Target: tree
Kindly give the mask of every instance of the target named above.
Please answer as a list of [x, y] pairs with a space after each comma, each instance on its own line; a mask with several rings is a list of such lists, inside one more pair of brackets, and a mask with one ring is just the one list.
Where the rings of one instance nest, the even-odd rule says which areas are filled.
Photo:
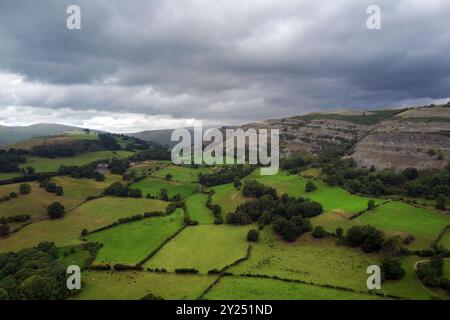
[[417, 169], [415, 168], [406, 168], [402, 173], [408, 181], [409, 180], [413, 180], [417, 178], [419, 174]]
[[30, 166], [27, 166], [26, 168], [26, 172], [30, 175], [34, 173], [35, 172], [35, 168]]
[[160, 190], [160, 199], [164, 201], [169, 201], [169, 199], [168, 190], [165, 188], [164, 188]]
[[341, 238], [344, 232], [342, 228], [340, 227], [338, 227], [335, 232], [336, 236], [340, 238], [340, 236]]
[[10, 229], [8, 225], [6, 224], [0, 224], [0, 237], [4, 237], [9, 235], [10, 233]]
[[62, 204], [58, 202], [55, 202], [48, 206], [47, 210], [48, 214], [51, 219], [58, 219], [63, 217], [65, 213], [65, 208]]
[[19, 186], [19, 193], [23, 195], [27, 195], [27, 194], [31, 193], [31, 186], [29, 184], [25, 183]]
[[439, 194], [436, 201], [436, 205], [435, 207], [440, 210], [446, 210], [447, 208], [447, 199], [445, 195], [441, 194]]
[[259, 232], [256, 230], [253, 229], [249, 230], [249, 231], [247, 235], [247, 241], [251, 242], [255, 242], [258, 241], [259, 237]]
[[173, 176], [171, 175], [173, 174], [167, 173], [165, 177], [167, 181], [168, 179], [168, 181], [172, 180]]
[[63, 187], [59, 186], [58, 185], [55, 189], [55, 193], [57, 196], [61, 196], [64, 194], [64, 190]]
[[308, 193], [315, 191], [317, 188], [314, 183], [310, 180], [309, 180], [306, 182], [305, 191]]
[[18, 194], [15, 192], [11, 192], [9, 196], [9, 197], [13, 199], [18, 197]]
[[402, 278], [405, 274], [405, 270], [402, 268], [401, 263], [399, 259], [394, 257], [389, 256], [385, 258], [384, 259], [381, 266], [381, 267], [384, 277], [384, 279], [389, 280], [398, 280]]
[[313, 237], [317, 239], [321, 239], [326, 237], [327, 235], [327, 233], [322, 226], [316, 226], [313, 231], [312, 234]]
[[234, 178], [233, 183], [233, 184], [236, 189], [240, 189], [240, 188], [242, 185], [242, 183], [239, 178]]
[[371, 200], [368, 201], [367, 210], [371, 211], [374, 210], [375, 206], [375, 201], [371, 199]]

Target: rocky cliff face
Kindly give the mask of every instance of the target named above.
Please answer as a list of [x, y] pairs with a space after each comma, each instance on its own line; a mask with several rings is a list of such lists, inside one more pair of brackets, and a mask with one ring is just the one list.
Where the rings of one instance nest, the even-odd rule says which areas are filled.
[[276, 128], [280, 129], [280, 150], [284, 156], [299, 150], [316, 153], [331, 146], [345, 143], [353, 145], [352, 151], [347, 157], [353, 158], [359, 166], [364, 167], [374, 166], [378, 169], [390, 168], [401, 169], [408, 167], [425, 168], [439, 168], [444, 166], [450, 161], [450, 102], [446, 105], [402, 109], [366, 112], [351, 111], [331, 113], [319, 113], [281, 119], [268, 120], [263, 123], [241, 126], [245, 128], [258, 126], [263, 127]]

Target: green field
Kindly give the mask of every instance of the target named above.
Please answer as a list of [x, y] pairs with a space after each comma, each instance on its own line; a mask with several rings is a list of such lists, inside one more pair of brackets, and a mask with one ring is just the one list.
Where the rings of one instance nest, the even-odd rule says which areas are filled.
[[96, 200], [90, 201], [77, 208], [61, 219], [55, 220], [46, 220], [38, 221], [11, 235], [7, 238], [0, 241], [0, 252], [11, 251], [34, 246], [43, 241], [53, 241], [59, 246], [64, 246], [78, 244], [80, 243], [79, 237], [83, 229], [94, 230], [112, 223], [121, 218], [153, 211], [164, 211], [168, 203], [157, 200], [143, 199], [121, 198], [105, 197]]
[[64, 205], [68, 211], [79, 204], [86, 198], [82, 198], [70, 196], [57, 196], [54, 194], [46, 192], [44, 189], [40, 188], [38, 183], [34, 182], [28, 184], [32, 187], [31, 193], [27, 195], [20, 195], [18, 191], [20, 184], [16, 184], [0, 186], [0, 197], [7, 196], [12, 192], [19, 194], [17, 198], [12, 198], [8, 201], [4, 201], [0, 203], [0, 217], [7, 217], [17, 215], [27, 214], [33, 217], [43, 216], [47, 214], [47, 206], [53, 202], [57, 201]]
[[205, 289], [217, 278], [213, 276], [201, 275], [191, 275], [161, 274], [146, 272], [103, 272], [90, 271], [82, 273], [82, 281], [83, 287], [82, 292], [71, 298], [79, 300], [138, 300], [150, 293], [154, 295], [173, 300], [178, 299], [186, 299], [193, 300], [200, 296]]
[[[280, 171], [277, 175], [271, 176], [261, 176], [257, 170], [243, 180], [249, 180], [254, 179], [268, 186], [270, 186], [276, 189], [279, 195], [286, 193], [292, 196], [309, 198], [322, 204], [325, 211], [338, 211], [348, 216], [363, 210], [367, 208], [367, 204], [370, 198], [354, 195], [339, 187], [330, 187], [320, 180], [315, 180], [313, 181], [317, 188], [318, 189], [307, 194], [305, 190], [307, 179], [302, 176], [290, 174], [284, 171]], [[376, 200], [377, 204], [381, 203], [381, 200]]]
[[136, 188], [141, 189], [144, 195], [149, 194], [157, 196], [163, 188], [167, 189], [170, 197], [172, 197], [177, 193], [184, 197], [187, 197], [193, 194], [198, 187], [198, 185], [194, 183], [183, 183], [175, 181], [168, 181], [162, 178], [158, 178], [148, 177], [132, 185], [132, 188]]
[[212, 300], [365, 300], [380, 299], [379, 297], [372, 295], [333, 289], [310, 285], [270, 279], [228, 276], [222, 278], [217, 285], [214, 286], [212, 290], [208, 292], [205, 298]]
[[18, 177], [22, 175], [20, 172], [14, 172], [12, 173], [0, 173], [0, 181], [5, 180], [12, 179], [10, 178]]
[[163, 247], [145, 266], [149, 268], [165, 268], [169, 271], [179, 268], [196, 268], [202, 273], [206, 273], [210, 270], [215, 269], [220, 269], [245, 256], [248, 248], [246, 237], [249, 227], [235, 227], [224, 225], [201, 225], [193, 227], [189, 227], [184, 230], [178, 236]]
[[308, 234], [303, 235], [295, 243], [288, 243], [278, 239], [270, 228], [266, 227], [261, 234], [260, 240], [253, 245], [250, 258], [237, 266], [232, 267], [229, 271], [236, 275], [243, 274], [261, 274], [311, 282], [319, 284], [345, 287], [357, 290], [367, 290], [366, 285], [367, 276], [365, 271], [369, 265], [377, 264], [379, 260], [378, 256], [365, 254], [357, 249], [336, 246], [332, 239], [315, 240]]
[[412, 256], [413, 257], [407, 257], [402, 260], [402, 266], [406, 273], [404, 277], [399, 281], [390, 280], [382, 283], [382, 287], [381, 291], [392, 295], [399, 296], [412, 299], [420, 300], [431, 299], [432, 294], [426, 289], [417, 281], [414, 269], [414, 266], [417, 261], [423, 260], [423, 258], [416, 257]]
[[55, 183], [59, 186], [62, 186], [64, 190], [64, 196], [76, 198], [84, 200], [90, 196], [96, 196], [101, 195], [105, 188], [109, 186], [113, 183], [122, 180], [122, 177], [119, 175], [105, 174], [105, 181], [99, 182], [94, 179], [78, 179], [65, 176], [52, 178], [51, 181]]
[[418, 208], [399, 202], [390, 202], [385, 204], [371, 212], [364, 214], [357, 219], [362, 224], [370, 224], [384, 231], [390, 235], [402, 235], [413, 234], [417, 239], [408, 247], [411, 249], [423, 249], [428, 247], [437, 237], [444, 227], [450, 224], [450, 216], [441, 213], [431, 209], [426, 209]]
[[165, 240], [182, 227], [183, 223], [183, 211], [179, 209], [169, 216], [149, 218], [135, 222], [124, 224], [96, 233], [90, 235], [85, 238], [90, 242], [103, 243], [104, 246], [98, 251], [97, 256], [96, 263], [117, 263], [136, 264], [142, 260]]
[[196, 169], [185, 166], [179, 166], [171, 165], [158, 170], [151, 175], [153, 176], [165, 179], [167, 174], [172, 174], [172, 180], [184, 183], [192, 182], [197, 183], [198, 181], [198, 174], [202, 173], [204, 174], [213, 172], [214, 169], [211, 167], [201, 167]]
[[229, 184], [222, 185], [211, 187], [215, 192], [212, 198], [212, 203], [220, 205], [222, 208], [222, 214], [224, 217], [230, 212], [234, 212], [238, 205], [241, 204], [247, 200], [242, 194], [241, 190], [237, 190], [231, 183]]
[[61, 165], [72, 166], [80, 166], [85, 165], [98, 160], [103, 160], [115, 158], [126, 158], [132, 156], [134, 152], [124, 151], [97, 151], [99, 152], [94, 152], [82, 154], [74, 157], [66, 158], [56, 158], [52, 159], [39, 157], [29, 157], [26, 162], [27, 163], [21, 165], [21, 169], [30, 166], [34, 167], [36, 172], [54, 172], [58, 170]]
[[202, 193], [198, 193], [190, 196], [186, 199], [186, 203], [189, 215], [191, 219], [197, 221], [201, 224], [214, 224], [214, 217], [213, 213], [210, 209], [206, 207], [206, 203], [208, 196]]
[[446, 249], [450, 249], [450, 230], [447, 230], [447, 231], [442, 238], [439, 243], [439, 244], [444, 246]]

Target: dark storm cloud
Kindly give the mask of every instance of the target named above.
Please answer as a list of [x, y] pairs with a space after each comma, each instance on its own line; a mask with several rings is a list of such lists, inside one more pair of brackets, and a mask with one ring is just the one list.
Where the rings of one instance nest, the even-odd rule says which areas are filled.
[[[450, 2], [443, 0], [354, 1], [280, 0], [261, 0], [105, 1], [17, 0], [0, 2], [0, 71], [0, 106], [16, 106], [137, 113], [152, 115], [162, 114], [184, 119], [193, 118], [227, 121], [247, 121], [291, 115], [330, 108], [374, 108], [424, 102], [449, 97], [450, 81]], [[82, 11], [82, 31], [70, 31], [65, 28], [67, 5], [78, 4]], [[372, 3], [382, 8], [382, 30], [369, 31], [366, 27], [366, 8]]]

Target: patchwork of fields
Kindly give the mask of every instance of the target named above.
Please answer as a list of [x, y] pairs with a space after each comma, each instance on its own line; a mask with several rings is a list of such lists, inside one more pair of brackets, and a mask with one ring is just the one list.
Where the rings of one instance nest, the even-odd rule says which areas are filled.
[[[0, 238], [0, 252], [14, 251], [34, 246], [43, 241], [54, 241], [64, 255], [60, 258], [67, 264], [81, 264], [89, 257], [88, 252], [81, 249], [83, 243], [99, 243], [103, 246], [96, 253], [95, 264], [124, 264], [132, 266], [142, 262], [143, 271], [83, 271], [83, 290], [71, 299], [140, 299], [149, 294], [167, 299], [305, 299], [362, 300], [383, 298], [369, 293], [366, 286], [367, 266], [381, 264], [383, 253], [367, 254], [359, 249], [337, 244], [336, 238], [314, 239], [308, 232], [293, 242], [286, 242], [273, 232], [271, 224], [260, 230], [260, 239], [254, 243], [247, 242], [247, 234], [250, 229], [259, 229], [256, 224], [243, 226], [215, 225], [213, 212], [206, 206], [207, 194], [199, 192], [198, 173], [212, 173], [216, 168], [198, 168], [179, 167], [163, 162], [137, 163], [131, 170], [142, 170], [144, 178], [130, 186], [142, 190], [143, 198], [102, 197], [86, 202], [87, 197], [100, 196], [105, 188], [114, 182], [122, 181], [122, 176], [107, 174], [104, 182], [98, 182], [92, 179], [76, 179], [68, 177], [56, 177], [51, 180], [64, 188], [64, 195], [59, 197], [44, 190], [35, 182], [31, 183], [32, 193], [0, 203], [0, 218], [27, 213], [32, 216], [32, 223], [8, 237]], [[309, 198], [322, 204], [325, 212], [311, 219], [313, 226], [321, 226], [331, 234], [339, 227], [345, 231], [356, 225], [372, 225], [381, 230], [388, 236], [398, 235], [403, 236], [414, 235], [415, 240], [405, 247], [411, 250], [427, 249], [450, 222], [450, 216], [428, 207], [419, 208], [401, 202], [375, 198], [376, 208], [350, 220], [352, 215], [367, 209], [369, 198], [352, 194], [341, 188], [328, 186], [318, 178], [313, 179], [317, 189], [309, 193], [305, 192], [306, 177], [281, 171], [275, 176], [260, 176], [258, 170], [241, 180], [243, 182], [253, 179], [276, 189], [279, 194], [287, 193], [291, 196]], [[399, 281], [384, 281], [381, 293], [407, 299], [430, 299], [433, 295], [416, 280], [414, 265], [423, 258], [412, 255], [402, 259], [402, 265], [407, 274]], [[174, 213], [111, 226], [120, 219], [155, 211], [165, 211], [170, 202], [146, 198], [147, 193], [157, 197], [162, 189], [167, 189], [170, 198], [179, 193], [184, 198], [187, 214], [199, 225], [185, 226], [183, 208], [178, 208]], [[215, 191], [211, 203], [221, 205], [223, 217], [235, 210], [238, 205], [252, 199], [243, 196], [241, 191], [231, 183], [210, 187]], [[62, 164], [85, 164], [94, 160], [116, 156], [127, 157], [128, 153], [99, 152], [69, 159], [47, 159], [31, 158], [30, 162], [39, 171], [54, 171]], [[67, 214], [61, 219], [51, 220], [46, 217], [47, 205], [57, 200], [66, 207]], [[0, 197], [18, 191], [19, 184], [0, 186]], [[450, 229], [441, 237], [440, 244], [450, 249]], [[196, 274], [178, 274], [177, 269], [196, 269]], [[111, 227], [81, 237], [81, 230], [86, 229], [90, 232], [107, 226]], [[227, 276], [207, 272], [226, 268]], [[307, 175], [317, 177], [320, 172], [310, 170]], [[446, 263], [446, 271], [448, 275], [450, 263]], [[73, 245], [77, 248], [70, 252]]]

